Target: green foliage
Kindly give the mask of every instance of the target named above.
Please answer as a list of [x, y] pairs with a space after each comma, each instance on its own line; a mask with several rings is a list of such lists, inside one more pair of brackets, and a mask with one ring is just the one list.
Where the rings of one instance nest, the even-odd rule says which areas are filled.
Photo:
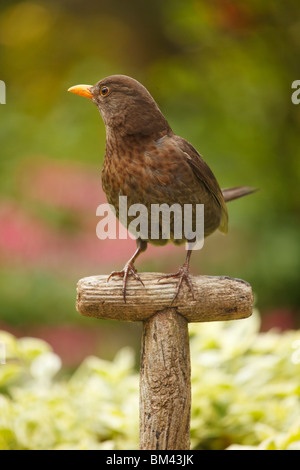
[[226, 323], [206, 324], [192, 324], [190, 328], [191, 334], [193, 408], [192, 413], [191, 434], [193, 447], [204, 449], [222, 449], [234, 444], [264, 447], [272, 446], [279, 449], [292, 448], [300, 445], [299, 435], [300, 429], [300, 404], [299, 400], [300, 388], [300, 353], [299, 331], [289, 331], [282, 334], [274, 331], [258, 334], [260, 323], [258, 316], [255, 312], [251, 319]]
[[1, 332], [0, 339], [7, 345], [7, 364], [0, 366], [0, 450], [8, 450], [30, 449], [34, 450], [49, 449], [59, 450], [64, 449], [128, 449], [136, 447], [138, 415], [137, 403], [138, 387], [138, 377], [133, 368], [133, 355], [131, 350], [123, 349], [118, 353], [113, 362], [104, 361], [95, 357], [88, 357], [70, 377], [63, 376], [55, 378], [61, 367], [61, 360], [45, 342], [32, 338], [16, 339], [7, 333]]
[[[240, 321], [190, 325], [190, 335], [192, 363], [192, 408], [191, 431], [192, 449], [222, 449], [227, 448], [300, 449], [300, 331], [259, 333], [259, 317], [255, 313], [252, 318]], [[32, 338], [17, 339], [8, 333], [0, 332], [0, 340], [6, 344], [7, 363], [0, 366], [0, 449], [135, 449], [138, 445], [138, 375], [134, 368], [133, 352], [127, 348], [120, 350], [113, 361], [105, 361], [96, 357], [89, 357], [69, 376], [61, 370], [61, 360], [45, 342]]]
[[[60, 321], [62, 310], [69, 319], [73, 315], [69, 293], [74, 287], [74, 279], [93, 273], [108, 272], [122, 264], [111, 257], [104, 240], [92, 252], [104, 251], [100, 260], [87, 254], [95, 236], [95, 209], [100, 202], [100, 171], [104, 154], [105, 130], [97, 109], [89, 102], [66, 93], [68, 87], [77, 83], [92, 83], [112, 73], [125, 73], [138, 79], [150, 90], [176, 133], [186, 138], [201, 152], [222, 186], [249, 185], [262, 189], [258, 194], [229, 204], [230, 223], [228, 236], [221, 238], [215, 233], [192, 263], [196, 273], [223, 274], [244, 278], [250, 282], [258, 297], [260, 310], [286, 308], [298, 312], [300, 301], [299, 189], [300, 167], [299, 141], [300, 107], [291, 103], [292, 82], [300, 78], [300, 56], [299, 2], [295, 0], [258, 2], [178, 0], [138, 2], [86, 0], [85, 4], [63, 0], [16, 0], [0, 3], [0, 42], [1, 78], [7, 85], [7, 104], [0, 107], [0, 239], [1, 279], [13, 270], [24, 293], [23, 300], [9, 296], [4, 282], [0, 282], [0, 294], [5, 300], [2, 318], [30, 323], [42, 319], [44, 305], [60, 304], [58, 308], [51, 308], [51, 319]], [[180, 250], [172, 266], [167, 266], [167, 249], [161, 247], [151, 259], [151, 270], [175, 270], [182, 257]], [[99, 192], [90, 200], [90, 187], [72, 174], [80, 161], [79, 174], [89, 170], [99, 178]], [[33, 309], [27, 291], [41, 271], [39, 286], [40, 303]], [[67, 294], [64, 300], [56, 286], [62, 281], [59, 273], [63, 273]], [[65, 175], [64, 190], [51, 170], [52, 166]], [[146, 253], [140, 266], [142, 270], [148, 270]], [[71, 195], [81, 194], [73, 204], [68, 205]], [[77, 200], [87, 198], [84, 210]], [[73, 246], [74, 259], [70, 259], [68, 247]], [[12, 204], [9, 222], [5, 214]], [[77, 220], [79, 212], [86, 222]], [[48, 289], [49, 278], [54, 289]]]

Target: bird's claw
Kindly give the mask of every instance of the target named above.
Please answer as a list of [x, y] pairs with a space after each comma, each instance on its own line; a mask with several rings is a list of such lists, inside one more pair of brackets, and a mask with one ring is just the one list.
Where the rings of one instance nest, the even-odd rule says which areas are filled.
[[133, 263], [128, 262], [125, 266], [121, 271], [114, 271], [108, 276], [107, 281], [108, 283], [110, 279], [115, 276], [123, 277], [122, 293], [123, 295], [124, 301], [126, 304], [126, 294], [127, 282], [129, 275], [131, 275], [137, 280], [145, 287], [145, 286], [142, 280], [137, 272], [135, 267]]
[[179, 278], [176, 289], [175, 293], [171, 302], [171, 306], [177, 297], [183, 282], [184, 281], [185, 281], [192, 295], [193, 300], [195, 300], [194, 293], [193, 285], [190, 277], [188, 265], [184, 264], [176, 273], [166, 275], [160, 278], [159, 278], [158, 282], [159, 282], [163, 279], [175, 278]]

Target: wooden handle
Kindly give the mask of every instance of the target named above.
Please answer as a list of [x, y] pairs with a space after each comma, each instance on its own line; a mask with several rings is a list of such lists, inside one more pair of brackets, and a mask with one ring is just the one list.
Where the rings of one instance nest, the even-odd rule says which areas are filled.
[[[128, 282], [126, 294], [128, 302], [124, 303], [122, 292], [122, 279], [113, 278], [107, 283], [107, 275], [92, 276], [80, 280], [77, 289], [77, 310], [82, 315], [102, 319], [109, 319], [125, 321], [145, 321], [157, 312], [170, 307], [177, 283], [176, 279], [157, 281], [164, 275], [160, 273], [141, 273], [140, 275], [145, 287], [131, 277]], [[196, 276], [191, 276], [194, 288], [195, 300], [193, 300], [190, 292], [184, 283], [177, 298], [172, 306], [189, 322], [202, 322], [240, 319], [249, 317], [252, 313], [253, 303], [252, 287], [246, 282], [238, 279], [232, 279], [228, 277]]]
[[144, 322], [143, 328], [141, 362], [140, 371], [140, 450], [188, 450], [190, 446], [190, 418], [191, 396], [190, 360], [188, 329], [188, 322], [172, 308], [163, 310]]
[[77, 291], [77, 309], [82, 315], [103, 319], [110, 319], [126, 321], [143, 321], [143, 331], [140, 376], [140, 448], [144, 450], [182, 450], [189, 449], [190, 439], [190, 413], [191, 401], [190, 360], [188, 330], [188, 322], [199, 322], [242, 319], [252, 315], [253, 301], [251, 286], [245, 281], [226, 277], [192, 276], [195, 300], [185, 284], [174, 303], [170, 307], [177, 281], [173, 279], [158, 281], [164, 275], [157, 273], [142, 273], [141, 277], [144, 283], [145, 288], [137, 280], [130, 279], [127, 286], [127, 303], [124, 302], [122, 291], [122, 279], [113, 278], [107, 284], [107, 276], [92, 276], [79, 281]]

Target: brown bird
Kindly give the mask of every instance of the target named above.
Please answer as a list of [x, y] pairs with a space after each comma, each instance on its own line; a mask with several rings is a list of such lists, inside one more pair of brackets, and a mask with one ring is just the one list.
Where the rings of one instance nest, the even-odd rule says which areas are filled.
[[[216, 230], [226, 233], [228, 228], [228, 214], [225, 202], [253, 193], [255, 189], [248, 187], [240, 187], [222, 190], [210, 168], [191, 144], [174, 133], [155, 101], [145, 87], [134, 79], [123, 75], [114, 75], [103, 79], [93, 86], [87, 85], [80, 85], [69, 88], [70, 92], [90, 98], [98, 107], [106, 127], [106, 143], [105, 158], [102, 170], [102, 183], [108, 202], [114, 206], [118, 218], [119, 216], [119, 195], [127, 196], [128, 206], [135, 204], [144, 204], [151, 214], [151, 204], [179, 204], [181, 208], [186, 204], [192, 205], [192, 222], [195, 222], [196, 204], [204, 204], [204, 237], [208, 236]], [[192, 241], [184, 235], [178, 240], [174, 235], [174, 229], [171, 228], [169, 239], [163, 238], [161, 219], [159, 225], [159, 239], [154, 239], [148, 235], [137, 238], [137, 250], [122, 270], [112, 272], [108, 279], [114, 276], [123, 276], [123, 296], [126, 303], [126, 287], [129, 274], [143, 284], [134, 264], [140, 253], [146, 250], [148, 242], [157, 245], [165, 245], [169, 240], [175, 244], [181, 244]], [[178, 283], [172, 302], [176, 299], [183, 281], [185, 280], [193, 296], [193, 287], [189, 274], [189, 264], [192, 250], [188, 249], [185, 262], [178, 272], [164, 276], [164, 278], [178, 277]], [[128, 217], [128, 225], [133, 218]]]

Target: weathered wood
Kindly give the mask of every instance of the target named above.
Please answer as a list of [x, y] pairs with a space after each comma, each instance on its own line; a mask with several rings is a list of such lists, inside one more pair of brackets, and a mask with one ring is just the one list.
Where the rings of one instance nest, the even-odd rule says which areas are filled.
[[93, 276], [80, 280], [77, 289], [77, 309], [81, 315], [103, 319], [111, 319], [125, 321], [143, 321], [143, 328], [140, 382], [140, 448], [144, 450], [184, 450], [189, 449], [190, 435], [189, 431], [191, 399], [189, 340], [188, 337], [188, 322], [199, 322], [229, 320], [247, 318], [252, 314], [253, 298], [251, 287], [247, 282], [226, 277], [192, 276], [195, 298], [193, 299], [187, 286], [183, 285], [175, 302], [171, 305], [177, 282], [176, 278], [157, 282], [164, 275], [159, 273], [141, 273], [145, 288], [133, 278], [129, 280], [126, 293], [127, 302], [124, 303], [122, 291], [122, 279], [114, 278], [107, 284], [107, 275]]
[[190, 363], [188, 322], [172, 308], [161, 311], [143, 323], [142, 348], [140, 374], [140, 450], [188, 450], [190, 446], [190, 418], [191, 396]]
[[[107, 275], [92, 276], [80, 280], [77, 289], [77, 309], [80, 314], [101, 319], [109, 319], [125, 321], [144, 321], [148, 319], [158, 311], [169, 308], [175, 291], [177, 280], [173, 279], [158, 281], [164, 274], [158, 273], [144, 273], [140, 274], [145, 286], [133, 279], [128, 280], [126, 295], [127, 302], [125, 304], [122, 293], [122, 279], [114, 278], [107, 282]], [[195, 300], [192, 299], [191, 294], [184, 283], [177, 298], [172, 306], [189, 322], [202, 322], [240, 319], [249, 317], [252, 313], [253, 303], [252, 287], [246, 282], [238, 279], [232, 279], [228, 277], [196, 276], [191, 276], [194, 288]]]

